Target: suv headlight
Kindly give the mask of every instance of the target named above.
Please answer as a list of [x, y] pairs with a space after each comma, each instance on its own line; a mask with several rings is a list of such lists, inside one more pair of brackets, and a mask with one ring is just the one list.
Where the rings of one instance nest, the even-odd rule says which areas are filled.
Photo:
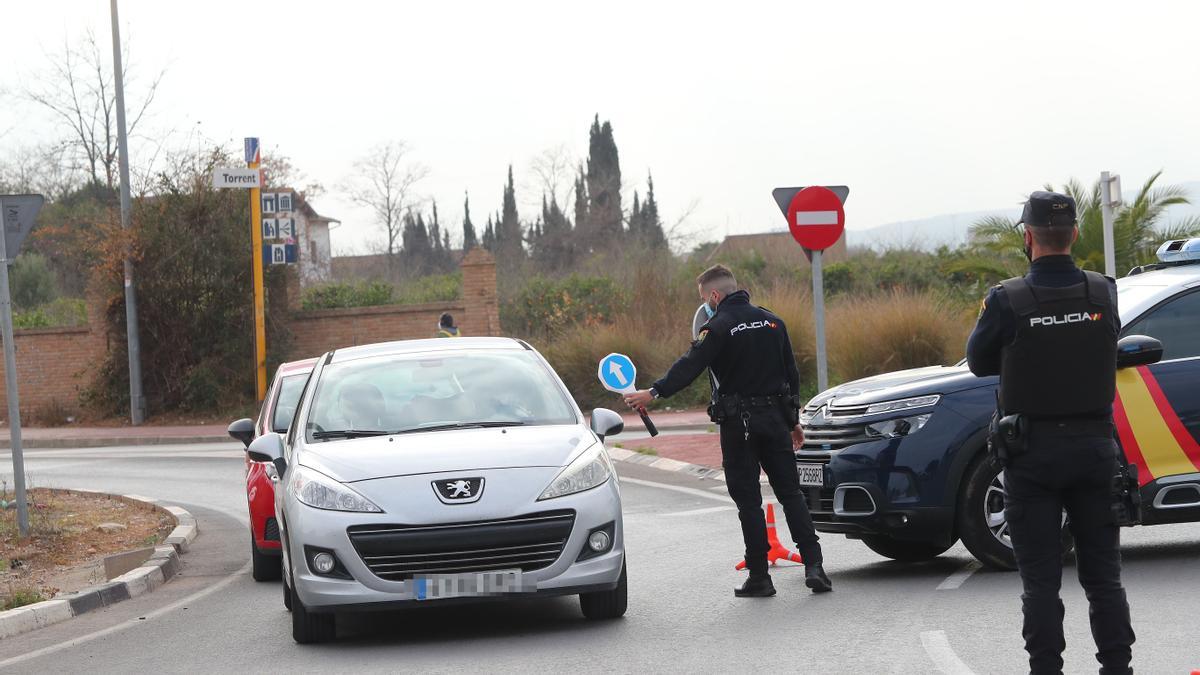
[[894, 438], [909, 435], [915, 433], [925, 426], [933, 413], [927, 413], [920, 415], [886, 420], [866, 425], [865, 431], [868, 436], [887, 438]]
[[561, 471], [558, 475], [540, 495], [538, 501], [546, 500], [580, 492], [596, 487], [606, 482], [612, 476], [612, 469], [602, 444], [597, 443]]
[[930, 395], [876, 403], [867, 406], [864, 414], [872, 414], [916, 408], [936, 405], [940, 399], [940, 395]]
[[302, 466], [298, 466], [289, 480], [288, 491], [300, 502], [314, 508], [336, 511], [382, 513], [382, 509], [350, 488], [322, 474]]

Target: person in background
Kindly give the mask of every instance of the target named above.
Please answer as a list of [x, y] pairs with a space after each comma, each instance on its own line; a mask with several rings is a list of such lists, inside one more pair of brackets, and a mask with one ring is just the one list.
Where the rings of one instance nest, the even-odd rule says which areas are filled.
[[461, 336], [459, 329], [455, 326], [453, 316], [448, 313], [443, 313], [439, 319], [438, 328], [435, 337], [440, 338], [452, 338]]

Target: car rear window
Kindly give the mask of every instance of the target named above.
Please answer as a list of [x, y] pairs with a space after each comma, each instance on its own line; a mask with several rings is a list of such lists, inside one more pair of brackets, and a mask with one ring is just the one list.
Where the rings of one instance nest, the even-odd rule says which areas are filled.
[[314, 432], [346, 430], [397, 432], [413, 431], [425, 427], [460, 424], [497, 423], [540, 425], [577, 423], [575, 410], [570, 400], [544, 363], [529, 351], [511, 352], [471, 352], [371, 357], [327, 365], [321, 372], [305, 432], [311, 443]]

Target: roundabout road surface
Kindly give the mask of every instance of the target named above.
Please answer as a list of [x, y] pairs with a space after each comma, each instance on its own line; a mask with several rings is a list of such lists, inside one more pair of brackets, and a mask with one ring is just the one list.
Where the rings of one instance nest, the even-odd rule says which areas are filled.
[[[765, 600], [735, 600], [730, 589], [743, 579], [732, 567], [742, 557], [737, 519], [721, 483], [621, 463], [631, 602], [625, 619], [606, 623], [585, 622], [574, 598], [447, 607], [350, 616], [340, 622], [337, 643], [306, 646], [293, 644], [279, 583], [255, 583], [250, 576], [241, 451], [236, 443], [26, 451], [26, 469], [34, 486], [72, 487], [147, 495], [186, 507], [199, 519], [201, 534], [184, 560], [183, 573], [156, 592], [28, 634], [0, 640], [0, 668], [13, 672], [310, 672], [419, 670], [433, 672], [511, 671], [724, 672], [739, 670], [835, 673], [1014, 673], [1026, 669], [1020, 634], [1019, 578], [1013, 573], [978, 572], [961, 544], [929, 564], [892, 563], [840, 536], [823, 536], [826, 561], [836, 592], [816, 597], [804, 589], [802, 567], [778, 567], [772, 572], [779, 595]], [[1200, 666], [1196, 624], [1200, 606], [1200, 524], [1126, 530], [1125, 575], [1138, 635], [1133, 666], [1140, 672], [1187, 672]], [[1063, 578], [1067, 607], [1067, 672], [1095, 672], [1085, 601], [1070, 565]]]

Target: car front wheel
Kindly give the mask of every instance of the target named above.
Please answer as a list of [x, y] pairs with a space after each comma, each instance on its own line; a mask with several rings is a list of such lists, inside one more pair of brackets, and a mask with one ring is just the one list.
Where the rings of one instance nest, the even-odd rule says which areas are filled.
[[293, 639], [298, 643], [303, 644], [316, 643], [332, 641], [336, 634], [336, 616], [333, 612], [325, 613], [315, 613], [308, 610], [303, 604], [294, 588], [289, 585], [289, 590], [291, 594], [292, 624]]
[[[980, 562], [994, 569], [1015, 570], [1017, 566], [1012, 546], [1010, 527], [1005, 511], [1006, 488], [1004, 473], [993, 465], [985, 455], [980, 455], [966, 471], [962, 496], [957, 513], [958, 533], [965, 546]], [[1062, 551], [1065, 556], [1074, 546], [1064, 515], [1062, 531]]]
[[614, 619], [623, 616], [627, 609], [627, 576], [625, 564], [623, 564], [617, 587], [612, 590], [580, 594], [580, 604], [583, 615], [590, 620]]

